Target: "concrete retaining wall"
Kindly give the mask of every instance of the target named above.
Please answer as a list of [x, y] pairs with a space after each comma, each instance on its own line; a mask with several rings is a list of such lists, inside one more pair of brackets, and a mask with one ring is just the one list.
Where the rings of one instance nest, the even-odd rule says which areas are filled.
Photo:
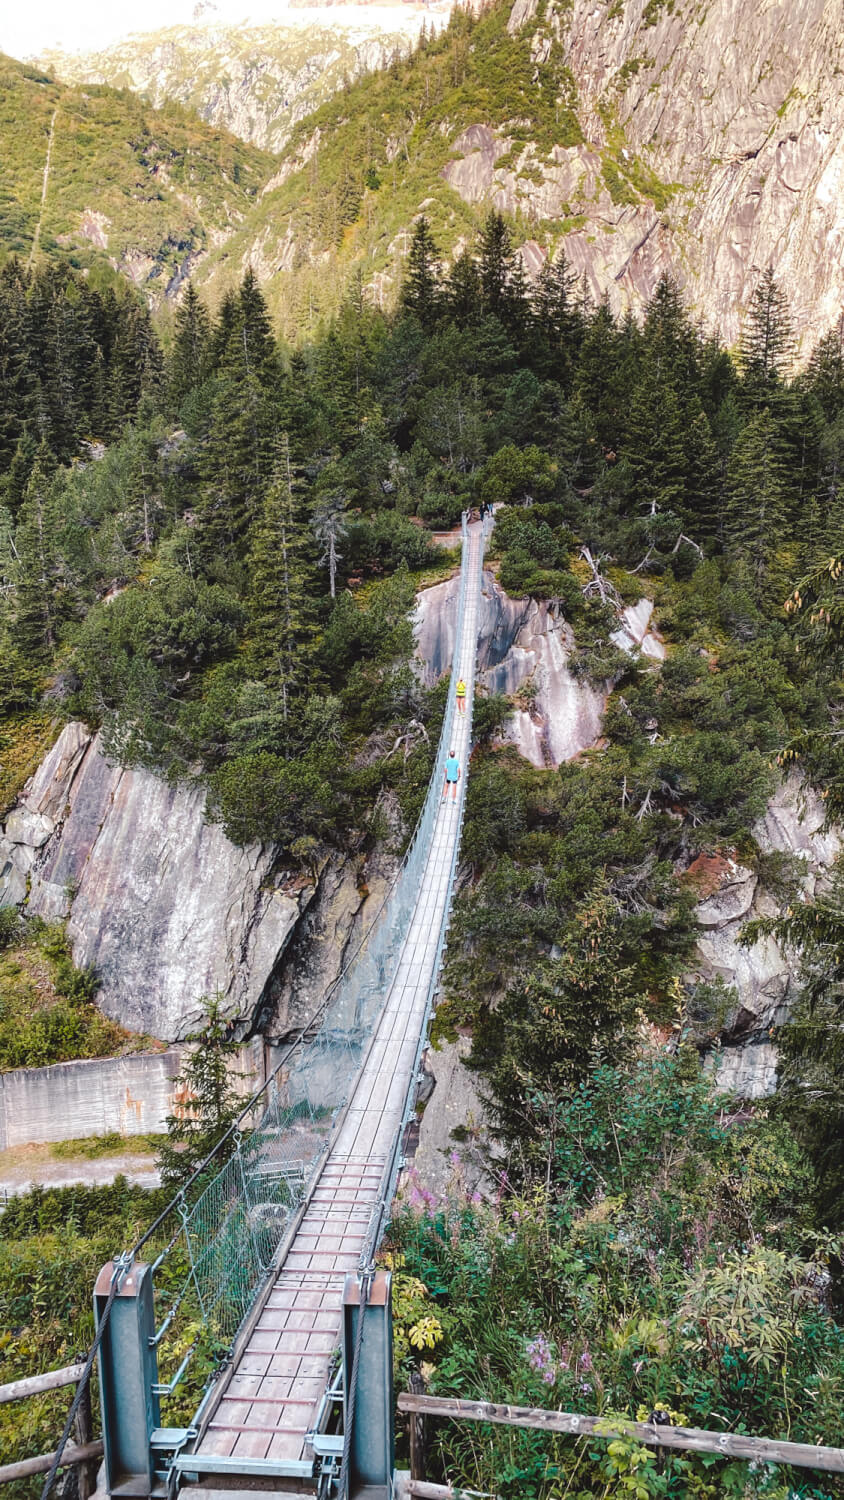
[[[0, 1150], [20, 1145], [100, 1135], [115, 1131], [128, 1136], [164, 1131], [166, 1117], [186, 1102], [173, 1087], [180, 1067], [183, 1049], [173, 1048], [163, 1052], [138, 1054], [115, 1058], [74, 1061], [36, 1069], [23, 1069], [0, 1074]], [[259, 1049], [244, 1047], [236, 1062], [241, 1092], [247, 1097], [261, 1082]]]

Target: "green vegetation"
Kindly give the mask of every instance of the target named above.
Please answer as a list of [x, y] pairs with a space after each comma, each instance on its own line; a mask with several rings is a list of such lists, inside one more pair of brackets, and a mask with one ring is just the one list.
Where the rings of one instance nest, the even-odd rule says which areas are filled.
[[[0, 1383], [74, 1362], [89, 1347], [93, 1334], [92, 1287], [101, 1267], [120, 1249], [135, 1242], [165, 1201], [162, 1195], [131, 1186], [120, 1177], [110, 1187], [36, 1190], [8, 1201], [0, 1220]], [[63, 1425], [70, 1399], [67, 1388], [28, 1400], [0, 1406], [0, 1449], [5, 1463], [50, 1451]], [[41, 1492], [39, 1480], [20, 1481], [9, 1487], [10, 1500], [31, 1500]], [[94, 1412], [99, 1404], [95, 1380]]]
[[[167, 1136], [160, 1146], [158, 1156], [162, 1185], [169, 1196], [183, 1186], [211, 1153], [236, 1121], [243, 1108], [243, 1099], [237, 1090], [230, 1069], [230, 1060], [241, 1044], [232, 1037], [221, 1012], [220, 997], [203, 997], [204, 1025], [187, 1039], [191, 1049], [174, 1084], [174, 1093], [189, 1103], [167, 1118]], [[221, 1153], [215, 1160], [215, 1170], [219, 1170], [223, 1158]]]
[[[813, 1236], [804, 1207], [810, 1176], [789, 1133], [761, 1115], [734, 1120], [701, 1076], [695, 1054], [683, 1050], [595, 1068], [569, 1090], [535, 1098], [546, 1125], [541, 1184], [485, 1202], [468, 1192], [460, 1166], [442, 1197], [413, 1180], [393, 1224], [391, 1260], [397, 1271], [399, 1379], [422, 1360], [431, 1393], [645, 1420], [656, 1410], [678, 1425], [787, 1434], [793, 1439], [838, 1443], [844, 1382], [844, 1337], [824, 1294], [829, 1245]], [[462, 1423], [429, 1423], [428, 1475], [509, 1497], [704, 1497], [829, 1500], [841, 1490], [835, 1477], [680, 1453], [657, 1454], [634, 1441], [585, 1441]]]
[[[0, 169], [0, 249], [28, 257], [38, 233], [38, 251], [55, 261], [69, 256], [74, 265], [95, 267], [105, 284], [119, 283], [103, 252], [163, 295], [169, 281], [213, 242], [213, 231], [227, 229], [242, 216], [272, 168], [272, 158], [171, 104], [156, 112], [132, 94], [99, 86], [70, 88], [0, 54], [0, 135], [4, 144]], [[42, 210], [44, 168], [51, 134], [50, 171]]]
[[75, 1160], [80, 1158], [92, 1160], [128, 1153], [135, 1154], [145, 1154], [157, 1152], [162, 1144], [162, 1137], [156, 1134], [124, 1136], [114, 1130], [103, 1135], [72, 1139], [51, 1143], [49, 1148], [51, 1156], [58, 1160]]
[[146, 1039], [134, 1036], [102, 1015], [95, 1003], [97, 987], [95, 975], [89, 970], [78, 970], [71, 960], [69, 943], [60, 925], [46, 926], [40, 919], [18, 920], [10, 907], [0, 909], [0, 1072], [23, 1067], [38, 1067], [79, 1058], [108, 1056], [143, 1046]]
[[[446, 687], [423, 692], [412, 669], [414, 579], [451, 565], [434, 550], [425, 524], [448, 525], [483, 498], [496, 502], [495, 566], [513, 596], [538, 598], [574, 641], [571, 670], [608, 696], [601, 741], [559, 770], [536, 770], [496, 740], [508, 705], [481, 698], [463, 848], [464, 880], [451, 931], [438, 1035], [466, 1030], [499, 1150], [496, 1203], [417, 1204], [398, 1228], [403, 1360], [434, 1354], [436, 1389], [628, 1412], [660, 1404], [710, 1426], [833, 1439], [841, 1394], [841, 1265], [840, 900], [794, 903], [787, 930], [806, 947], [805, 987], [785, 1043], [788, 1086], [773, 1105], [736, 1113], [715, 1101], [693, 1054], [704, 1001], [716, 1017], [729, 995], [683, 984], [695, 930], [692, 866], [700, 855], [751, 862], [792, 902], [796, 873], [759, 852], [753, 834], [782, 762], [796, 758], [837, 812], [843, 784], [840, 743], [844, 358], [836, 337], [821, 343], [805, 375], [791, 379], [788, 315], [773, 275], [762, 276], [737, 359], [693, 326], [672, 283], [660, 282], [641, 325], [589, 304], [563, 257], [528, 288], [504, 220], [494, 213], [446, 275], [432, 225], [418, 221], [397, 312], [372, 309], [357, 283], [326, 332], [293, 354], [275, 343], [264, 298], [250, 272], [213, 315], [193, 293], [180, 305], [167, 358], [131, 298], [99, 304], [75, 275], [4, 270], [8, 380], [1, 390], [3, 588], [0, 617], [7, 671], [0, 705], [12, 727], [29, 715], [83, 713], [115, 757], [207, 789], [209, 811], [237, 841], [273, 841], [280, 857], [310, 872], [330, 847], [363, 857], [392, 822], [396, 849], [422, 801]], [[725, 1495], [833, 1494], [784, 1476], [673, 1458], [661, 1468], [638, 1448], [565, 1449], [531, 1437], [474, 1444], [450, 1431], [437, 1437], [443, 1470], [469, 1487], [514, 1496]], [[188, 1087], [204, 1101], [167, 1144], [176, 1181], [231, 1121], [225, 1027], [212, 1018], [212, 1044], [193, 1059]], [[621, 607], [651, 597], [668, 655], [659, 669], [613, 642]], [[29, 311], [40, 296], [66, 317], [67, 340], [45, 344]], [[104, 400], [84, 371], [110, 359], [119, 399]], [[79, 342], [100, 317], [112, 331]], [[464, 34], [457, 19], [441, 55]]]
[[[284, 154], [295, 168], [281, 185], [267, 192], [223, 250], [211, 255], [199, 278], [216, 286], [231, 283], [254, 241], [281, 246], [289, 237], [302, 248], [291, 276], [279, 277], [267, 290], [284, 335], [292, 339], [304, 328], [309, 335], [337, 310], [358, 265], [380, 269], [393, 263], [395, 237], [405, 237], [422, 204], [445, 250], [479, 228], [479, 214], [442, 181], [442, 171], [454, 157], [453, 143], [467, 127], [486, 124], [511, 143], [502, 147], [502, 164], [529, 144], [534, 170], [556, 146], [569, 147], [582, 143], [574, 79], [560, 44], [548, 27], [548, 59], [537, 63], [531, 53], [532, 27], [509, 35], [507, 27], [511, 6], [502, 0], [475, 15], [461, 7], [453, 10], [448, 26], [439, 34], [424, 37], [407, 58], [396, 53], [389, 67], [356, 82], [300, 123]], [[334, 273], [327, 279], [318, 254], [330, 251]]]

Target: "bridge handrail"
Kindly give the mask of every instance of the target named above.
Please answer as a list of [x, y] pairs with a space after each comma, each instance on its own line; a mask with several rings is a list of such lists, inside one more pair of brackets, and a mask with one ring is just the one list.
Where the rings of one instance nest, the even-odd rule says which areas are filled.
[[[324, 1015], [334, 997], [372, 935], [418, 844], [436, 801], [431, 792], [439, 786], [437, 768], [442, 762], [445, 746], [453, 721], [456, 693], [455, 666], [462, 636], [458, 627], [452, 661], [452, 667], [441, 732], [426, 798], [400, 864], [393, 876], [371, 920], [338, 974], [327, 988], [319, 1005], [300, 1026], [297, 1033], [260, 1087], [249, 1098], [233, 1123], [123, 1259], [127, 1269], [180, 1203], [187, 1201], [190, 1190], [205, 1174], [208, 1168], [240, 1131], [241, 1127], [260, 1099], [266, 1094], [296, 1049], [311, 1036], [315, 1025]], [[462, 621], [466, 593], [468, 565], [467, 546], [467, 515], [464, 511], [461, 520], [462, 547], [460, 585], [457, 608], [457, 622]]]
[[[361, 1271], [371, 1268], [381, 1239], [389, 1223], [389, 1214], [402, 1165], [402, 1149], [407, 1127], [415, 1107], [419, 1069], [428, 1038], [428, 1033], [451, 914], [451, 902], [461, 843], [469, 768], [467, 756], [458, 791], [458, 829], [452, 850], [448, 884], [448, 898], [444, 908], [426, 1003], [425, 1015], [420, 1031], [413, 1067], [400, 1122], [381, 1182], [378, 1200], [361, 1253], [359, 1264]], [[468, 589], [468, 564], [467, 560], [466, 589], [462, 591], [450, 686], [455, 686], [465, 633], [465, 594]], [[472, 653], [467, 683], [466, 714], [468, 725], [468, 742], [471, 747], [476, 669], [476, 653]], [[488, 516], [483, 522], [482, 539], [475, 565], [476, 582], [479, 587], [483, 574], [484, 551], [493, 523]], [[456, 701], [450, 698], [449, 711], [444, 720], [441, 741], [441, 760], [444, 755], [444, 745], [451, 740]], [[429, 793], [434, 789], [439, 797], [439, 784], [434, 775]]]

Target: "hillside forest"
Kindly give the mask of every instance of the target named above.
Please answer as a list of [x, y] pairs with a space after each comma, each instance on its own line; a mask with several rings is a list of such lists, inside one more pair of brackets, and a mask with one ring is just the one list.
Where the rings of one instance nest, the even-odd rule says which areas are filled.
[[[442, 1197], [411, 1178], [385, 1252], [395, 1271], [398, 1381], [422, 1378], [432, 1392], [634, 1417], [660, 1409], [677, 1423], [840, 1444], [844, 1378], [842, 1307], [844, 886], [838, 871], [814, 901], [800, 901], [799, 862], [759, 851], [751, 831], [784, 770], [818, 788], [833, 820], [844, 812], [840, 726], [844, 632], [844, 341], [835, 330], [795, 373], [788, 309], [773, 273], [760, 277], [738, 351], [699, 331], [672, 282], [661, 281], [641, 323], [590, 303], [562, 256], [528, 284], [505, 221], [494, 213], [448, 271], [425, 218], [416, 223], [396, 312], [375, 310], [357, 283], [330, 325], [296, 348], [280, 345], [251, 270], [212, 314], [189, 284], [164, 343], [132, 290], [56, 259], [29, 270], [12, 257], [0, 269], [0, 751], [4, 807], [64, 719], [77, 716], [100, 728], [110, 757], [206, 788], [208, 813], [236, 844], [263, 839], [303, 870], [328, 846], [358, 852], [405, 837], [422, 802], [444, 703], [444, 683], [427, 692], [412, 668], [415, 591], [454, 568], [455, 554], [432, 541], [482, 500], [497, 508], [489, 562], [509, 596], [545, 600], [573, 631], [572, 671], [609, 693], [600, 742], [576, 761], [537, 771], [500, 739], [512, 702], [492, 695], [478, 700], [459, 895], [434, 1043], [461, 1033], [491, 1122], [482, 1188], [469, 1190], [466, 1166], [482, 1149], [469, 1130], [455, 1145], [452, 1184]], [[722, 853], [762, 871], [784, 914], [769, 921], [792, 954], [801, 996], [781, 1035], [778, 1094], [751, 1107], [717, 1095], [699, 1060], [699, 1017], [729, 1003], [729, 994], [682, 982], [695, 934], [695, 891], [683, 876], [698, 855]], [[588, 1442], [446, 1425], [428, 1432], [430, 1474], [504, 1497], [831, 1497], [844, 1493], [835, 1477], [680, 1454], [659, 1458], [632, 1440]], [[90, 1283], [101, 1262], [155, 1207], [156, 1197], [119, 1187], [22, 1197], [0, 1221], [0, 1380], [60, 1363], [90, 1338]], [[668, 656], [660, 668], [612, 644], [620, 607], [651, 597]], [[3, 1418], [2, 1447], [11, 1456], [51, 1445], [60, 1398], [34, 1406], [26, 1433]], [[92, 986], [67, 977], [68, 1005], [95, 1008]], [[24, 942], [16, 921], [3, 921], [2, 942]]]

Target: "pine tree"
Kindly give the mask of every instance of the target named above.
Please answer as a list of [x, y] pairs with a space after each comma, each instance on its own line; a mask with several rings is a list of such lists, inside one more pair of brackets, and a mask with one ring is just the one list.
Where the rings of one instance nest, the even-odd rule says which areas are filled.
[[769, 267], [764, 273], [754, 292], [745, 320], [740, 343], [740, 358], [743, 390], [746, 401], [756, 408], [766, 405], [770, 408], [791, 366], [794, 345], [790, 317], [786, 299]]
[[212, 372], [218, 371], [222, 366], [233, 337], [240, 315], [239, 299], [236, 291], [228, 290], [224, 295], [220, 305], [216, 321], [212, 329], [209, 346], [209, 364]]
[[585, 321], [576, 273], [572, 270], [563, 251], [555, 262], [548, 261], [544, 264], [533, 293], [534, 325], [538, 343], [547, 352], [549, 373], [568, 394], [572, 388], [574, 370], [585, 332]]
[[61, 563], [57, 537], [57, 521], [50, 474], [51, 455], [43, 444], [36, 458], [21, 507], [15, 532], [15, 550], [17, 558], [13, 614], [16, 645], [35, 661], [43, 661], [56, 643], [56, 592]]
[[480, 310], [481, 300], [481, 290], [478, 268], [468, 251], [464, 251], [454, 262], [446, 287], [446, 303], [449, 316], [458, 326], [462, 326], [474, 319]]
[[36, 378], [25, 279], [16, 262], [11, 261], [0, 272], [0, 473], [4, 470], [13, 457], [25, 424], [34, 417], [32, 397]]
[[495, 315], [506, 321], [508, 306], [508, 294], [513, 268], [512, 238], [501, 214], [493, 211], [487, 217], [480, 235], [478, 266], [482, 309], [486, 313]]
[[314, 591], [308, 587], [310, 538], [304, 508], [294, 477], [287, 434], [280, 439], [274, 468], [259, 519], [254, 527], [249, 562], [250, 590], [250, 652], [261, 678], [281, 698], [283, 718], [287, 721], [293, 697], [306, 680], [314, 637], [310, 604]]
[[828, 422], [834, 421], [844, 410], [844, 314], [835, 326], [822, 338], [813, 351], [806, 371], [805, 382], [808, 388], [818, 399]]
[[531, 1163], [545, 1158], [548, 1105], [566, 1097], [582, 1080], [606, 1048], [615, 1057], [631, 1023], [639, 997], [634, 971], [624, 960], [617, 905], [602, 878], [579, 908], [560, 943], [561, 957], [540, 963], [524, 983], [513, 987], [477, 1029], [470, 1064], [483, 1070], [492, 1094], [488, 1100], [496, 1136], [512, 1146], [530, 1174]]
[[266, 302], [251, 266], [246, 272], [239, 291], [237, 316], [233, 332], [223, 360], [224, 369], [229, 362], [237, 371], [242, 367], [250, 377], [254, 376], [268, 386], [279, 379], [280, 368], [276, 346]]
[[406, 271], [401, 294], [401, 306], [416, 317], [425, 329], [430, 329], [436, 320], [441, 304], [441, 290], [438, 271], [438, 259], [437, 248], [430, 230], [428, 221], [423, 215], [415, 224], [410, 246]]
[[728, 464], [725, 505], [725, 537], [733, 555], [747, 563], [757, 594], [764, 593], [773, 581], [774, 555], [784, 537], [788, 506], [788, 498], [774, 419], [766, 407], [752, 416], [736, 441]]
[[686, 408], [697, 391], [699, 382], [701, 349], [698, 337], [689, 319], [676, 282], [664, 274], [660, 279], [647, 307], [643, 331], [643, 357], [648, 369], [656, 379], [670, 383], [675, 392], [681, 412], [685, 415]]
[[252, 519], [258, 514], [271, 476], [277, 439], [280, 396], [278, 358], [264, 298], [250, 269], [246, 274], [236, 304], [226, 317], [227, 341], [220, 351], [218, 388], [214, 403], [209, 441], [204, 458], [203, 472], [206, 483], [201, 509], [203, 551], [207, 556], [215, 553], [228, 555], [241, 544]]
[[[167, 1139], [160, 1148], [157, 1160], [163, 1186], [170, 1192], [178, 1191], [222, 1141], [243, 1111], [243, 1103], [235, 1084], [232, 1061], [240, 1047], [223, 1013], [223, 997], [218, 995], [210, 1000], [202, 998], [206, 1019], [203, 1028], [187, 1037], [191, 1050], [176, 1080], [175, 1097], [180, 1100], [179, 1113], [167, 1116]], [[236, 1147], [233, 1139], [219, 1150], [212, 1169], [216, 1172]]]
[[210, 322], [207, 311], [190, 280], [184, 298], [176, 313], [174, 339], [168, 374], [169, 399], [176, 410], [189, 392], [202, 384], [208, 373], [209, 361]]
[[638, 382], [641, 342], [641, 334], [631, 315], [618, 329], [605, 299], [596, 310], [587, 327], [577, 364], [573, 390], [593, 416], [598, 439], [606, 453], [616, 453], [621, 446], [631, 391]]
[[646, 378], [635, 389], [632, 396], [623, 453], [632, 476], [637, 505], [651, 515], [668, 512], [679, 514], [683, 504], [686, 460], [679, 406], [673, 386], [664, 380]]
[[700, 402], [695, 402], [690, 411], [691, 420], [684, 437], [685, 473], [682, 507], [684, 525], [694, 541], [700, 544], [718, 539], [720, 531], [720, 500], [722, 484], [722, 468], [708, 418]]
[[[4, 501], [13, 519], [16, 518], [26, 493], [27, 488], [36, 460], [38, 445], [28, 425], [25, 425], [18, 443], [10, 466], [2, 482], [2, 489]], [[51, 454], [51, 463], [54, 467], [54, 461]]]

